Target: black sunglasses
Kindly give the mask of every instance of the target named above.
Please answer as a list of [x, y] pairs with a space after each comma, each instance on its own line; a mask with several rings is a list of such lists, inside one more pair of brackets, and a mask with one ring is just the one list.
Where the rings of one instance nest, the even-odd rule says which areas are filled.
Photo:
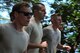
[[25, 17], [26, 16], [32, 16], [34, 14], [30, 12], [26, 12], [18, 11], [18, 13], [23, 13]]

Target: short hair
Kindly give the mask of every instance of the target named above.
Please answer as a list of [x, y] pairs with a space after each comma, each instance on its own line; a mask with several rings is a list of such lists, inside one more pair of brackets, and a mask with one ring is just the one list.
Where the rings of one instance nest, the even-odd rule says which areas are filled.
[[17, 4], [13, 6], [12, 11], [12, 12], [21, 10], [21, 9], [23, 6], [28, 7], [30, 7], [29, 3], [25, 2], [19, 2], [21, 3], [17, 3]]
[[45, 6], [44, 4], [40, 3], [36, 3], [34, 4], [33, 5], [32, 10], [34, 14], [35, 9], [36, 10], [40, 10], [41, 9], [40, 5]]
[[15, 4], [12, 9], [12, 12], [10, 14], [11, 21], [13, 21], [15, 19], [13, 15], [15, 11], [17, 12], [21, 10], [21, 8], [25, 6], [26, 7], [30, 7], [29, 3], [25, 2], [20, 2], [16, 4]]
[[51, 18], [57, 18], [57, 16], [61, 16], [61, 14], [57, 13], [54, 14], [53, 15], [52, 13]]

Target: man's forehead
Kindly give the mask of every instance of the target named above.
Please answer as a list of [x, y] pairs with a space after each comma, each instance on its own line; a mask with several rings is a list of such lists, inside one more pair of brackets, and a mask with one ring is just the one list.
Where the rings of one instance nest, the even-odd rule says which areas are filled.
[[61, 16], [57, 16], [57, 19], [61, 19]]
[[28, 12], [32, 12], [32, 9], [29, 7], [24, 7], [20, 10], [23, 11]]
[[40, 9], [41, 8], [45, 8], [45, 6], [41, 4], [39, 4]]

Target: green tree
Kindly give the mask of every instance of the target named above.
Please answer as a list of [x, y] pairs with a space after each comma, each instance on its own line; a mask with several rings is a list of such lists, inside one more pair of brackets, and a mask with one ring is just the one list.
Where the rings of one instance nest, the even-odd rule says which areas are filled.
[[[74, 53], [73, 45], [74, 47], [76, 44], [76, 37], [77, 37], [79, 33], [78, 30], [80, 26], [79, 27], [80, 23], [80, 20], [79, 22], [80, 18], [80, 2], [79, 4], [80, 1], [78, 0], [70, 0], [70, 2], [66, 3], [57, 3], [55, 0], [55, 3], [50, 6], [56, 10], [55, 14], [56, 13], [60, 13], [62, 15], [62, 19], [64, 23], [64, 33], [63, 34], [67, 35], [68, 39], [67, 40], [66, 44], [67, 43], [71, 46], [73, 50], [71, 50], [71, 53]], [[71, 32], [73, 32], [73, 34], [68, 34]], [[68, 26], [69, 26], [69, 27], [68, 28]], [[69, 36], [70, 37], [68, 37], [68, 36]]]

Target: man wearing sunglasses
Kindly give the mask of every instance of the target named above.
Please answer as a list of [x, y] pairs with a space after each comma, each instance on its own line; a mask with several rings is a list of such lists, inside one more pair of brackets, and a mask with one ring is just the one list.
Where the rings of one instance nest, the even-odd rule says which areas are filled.
[[0, 53], [23, 53], [26, 49], [27, 51], [27, 48], [29, 40], [29, 36], [27, 32], [23, 29], [23, 26], [27, 26], [32, 15], [32, 11], [30, 5], [29, 4], [25, 2], [20, 2], [22, 3], [17, 3], [17, 4], [13, 6], [12, 11], [10, 14], [10, 18], [12, 22], [11, 23], [3, 24], [0, 25]]
[[28, 26], [26, 27], [25, 28], [27, 32], [28, 32], [30, 36], [30, 41], [28, 49], [29, 47], [28, 52], [29, 53], [39, 53], [39, 48], [43, 48], [47, 47], [47, 45], [46, 41], [45, 41], [41, 43], [41, 41], [43, 34], [42, 28], [41, 21], [44, 17], [46, 13], [45, 10], [45, 6], [41, 3], [38, 3], [34, 4], [32, 9], [34, 14], [32, 18], [31, 17], [30, 22]]

